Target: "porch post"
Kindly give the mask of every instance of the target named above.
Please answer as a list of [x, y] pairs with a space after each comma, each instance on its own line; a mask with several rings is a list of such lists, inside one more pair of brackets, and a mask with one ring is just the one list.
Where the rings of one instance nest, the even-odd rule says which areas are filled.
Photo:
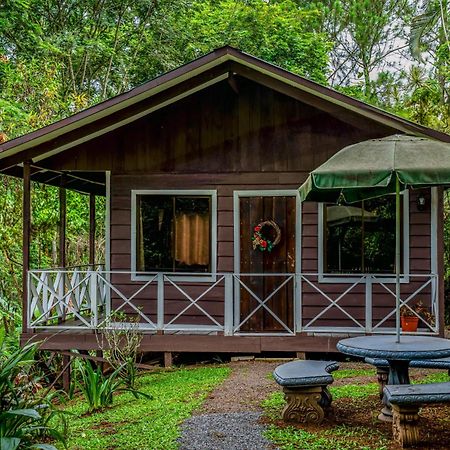
[[22, 307], [22, 331], [28, 331], [28, 271], [30, 267], [29, 259], [30, 251], [31, 218], [31, 192], [30, 169], [30, 162], [26, 160], [23, 164], [23, 253], [22, 288], [23, 292]]
[[93, 267], [95, 263], [95, 241], [96, 219], [96, 196], [92, 192], [89, 196], [89, 265]]
[[396, 217], [395, 250], [395, 261], [396, 283], [396, 287], [395, 291], [396, 295], [396, 342], [400, 344], [400, 297], [401, 293], [400, 284], [400, 275], [401, 267], [400, 269], [401, 259], [401, 239], [400, 232], [401, 218], [400, 189], [400, 181], [397, 174], [395, 174], [396, 178]]
[[445, 265], [444, 256], [444, 190], [443, 186], [438, 188], [432, 188], [433, 193], [436, 198], [437, 204], [437, 211], [434, 213], [438, 216], [435, 219], [437, 226], [437, 237], [430, 237], [437, 240], [437, 252], [436, 256], [437, 260], [435, 263], [437, 268], [436, 292], [438, 304], [437, 309], [438, 316], [436, 326], [438, 327], [439, 335], [444, 337], [445, 331], [445, 289], [444, 282], [445, 276], [444, 269]]
[[66, 204], [66, 190], [64, 186], [64, 178], [62, 175], [61, 180], [61, 184], [59, 188], [59, 243], [59, 266], [63, 269], [66, 265]]
[[[59, 262], [59, 266], [64, 269], [66, 266], [66, 198], [65, 180], [63, 175], [61, 175], [61, 180], [59, 190]], [[58, 293], [61, 300], [64, 296], [66, 283], [66, 273], [62, 272], [58, 289]], [[60, 313], [58, 315], [58, 321], [63, 322], [66, 318], [67, 308], [61, 303]]]

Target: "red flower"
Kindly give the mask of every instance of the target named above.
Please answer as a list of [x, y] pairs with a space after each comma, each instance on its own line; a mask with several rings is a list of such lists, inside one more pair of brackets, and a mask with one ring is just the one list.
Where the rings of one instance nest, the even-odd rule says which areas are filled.
[[254, 231], [257, 232], [261, 230], [261, 228], [259, 225], [254, 227]]
[[266, 248], [267, 246], [267, 242], [264, 240], [262, 240], [260, 244], [263, 248]]

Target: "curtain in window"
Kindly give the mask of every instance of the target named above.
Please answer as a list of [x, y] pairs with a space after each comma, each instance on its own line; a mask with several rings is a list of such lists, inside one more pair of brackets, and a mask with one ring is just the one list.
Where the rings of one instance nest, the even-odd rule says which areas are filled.
[[188, 266], [201, 265], [208, 266], [210, 251], [209, 246], [210, 218], [208, 214], [178, 214], [175, 218], [175, 258], [177, 262]]

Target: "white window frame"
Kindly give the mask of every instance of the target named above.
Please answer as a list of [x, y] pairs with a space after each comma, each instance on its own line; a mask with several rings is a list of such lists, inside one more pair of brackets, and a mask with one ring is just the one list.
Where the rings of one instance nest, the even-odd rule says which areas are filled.
[[[346, 283], [353, 282], [365, 275], [375, 275], [371, 282], [378, 283], [389, 283], [395, 278], [395, 274], [382, 277], [375, 273], [352, 273], [339, 275], [332, 273], [324, 273], [324, 213], [325, 203], [318, 203], [318, 270], [320, 283]], [[410, 266], [409, 255], [410, 251], [409, 246], [410, 241], [409, 236], [409, 224], [410, 220], [409, 207], [409, 192], [407, 189], [401, 192], [403, 203], [403, 272], [400, 278], [400, 283], [409, 283]]]
[[199, 273], [198, 275], [182, 275], [184, 273], [170, 272], [172, 281], [201, 282], [212, 282], [216, 280], [217, 262], [217, 190], [193, 190], [172, 189], [168, 190], [131, 190], [131, 269], [132, 273], [131, 276], [132, 281], [143, 281], [152, 279], [154, 275], [163, 271], [149, 272], [145, 274], [137, 272], [137, 254], [136, 250], [137, 238], [137, 225], [136, 221], [137, 205], [137, 196], [140, 195], [195, 196], [207, 196], [211, 198], [211, 223], [210, 268], [211, 272], [206, 274]]

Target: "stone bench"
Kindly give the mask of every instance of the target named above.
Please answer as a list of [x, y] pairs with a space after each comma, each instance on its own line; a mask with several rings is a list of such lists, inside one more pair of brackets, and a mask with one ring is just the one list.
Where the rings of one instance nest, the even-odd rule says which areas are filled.
[[[365, 362], [372, 365], [376, 367], [377, 371], [377, 377], [379, 385], [379, 390], [380, 398], [384, 397], [383, 396], [383, 390], [388, 381], [389, 367], [388, 361], [384, 359], [374, 358], [370, 358], [365, 358]], [[446, 358], [435, 359], [425, 360], [414, 360], [410, 362], [409, 367], [414, 368], [421, 368], [444, 369], [448, 370], [448, 374], [450, 375], [450, 357]]]
[[308, 422], [320, 424], [324, 417], [324, 409], [331, 407], [332, 396], [326, 387], [334, 381], [331, 372], [339, 368], [337, 362], [307, 360], [301, 361], [294, 361], [280, 365], [274, 370], [273, 375], [276, 381], [283, 389], [287, 403], [282, 414], [283, 420], [287, 422], [307, 423]]
[[450, 382], [445, 382], [441, 383], [436, 383], [409, 385], [387, 385], [384, 389], [384, 393], [388, 402], [392, 405], [393, 417], [393, 424], [392, 426], [394, 439], [404, 447], [414, 445], [419, 442], [418, 413], [420, 406], [425, 404], [440, 403], [446, 403], [450, 402]]

